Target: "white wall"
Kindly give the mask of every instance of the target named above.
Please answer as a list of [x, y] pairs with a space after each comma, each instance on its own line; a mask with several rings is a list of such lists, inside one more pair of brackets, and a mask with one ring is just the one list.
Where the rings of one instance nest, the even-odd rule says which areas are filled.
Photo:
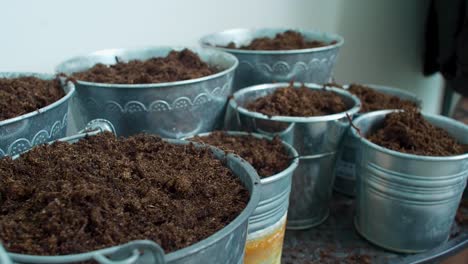
[[341, 53], [336, 71], [336, 79], [343, 82], [354, 81], [369, 83], [378, 83], [399, 86], [418, 93], [425, 101], [425, 110], [437, 111], [439, 93], [440, 77], [424, 78], [419, 73], [419, 56], [423, 26], [424, 0], [409, 1], [403, 0], [386, 1], [364, 0], [353, 1], [339, 0], [238, 0], [234, 1], [210, 0], [189, 1], [175, 0], [160, 1], [140, 0], [92, 0], [70, 1], [56, 0], [22, 1], [3, 1], [0, 6], [0, 23], [2, 27], [0, 38], [0, 71], [53, 71], [55, 65], [68, 57], [106, 48], [131, 47], [150, 45], [197, 45], [198, 38], [205, 34], [229, 28], [273, 26], [311, 28], [339, 33], [345, 37], [345, 45]]
[[415, 0], [411, 1], [403, 0], [384, 1], [380, 0], [353, 0], [351, 1], [340, 1], [336, 31], [345, 38], [345, 44], [340, 54], [339, 62], [335, 71], [338, 81], [381, 84], [403, 88], [417, 94], [423, 101], [423, 111], [434, 112], [439, 112], [443, 81], [439, 74], [428, 77], [423, 76], [421, 72], [422, 68], [425, 25], [429, 0]]

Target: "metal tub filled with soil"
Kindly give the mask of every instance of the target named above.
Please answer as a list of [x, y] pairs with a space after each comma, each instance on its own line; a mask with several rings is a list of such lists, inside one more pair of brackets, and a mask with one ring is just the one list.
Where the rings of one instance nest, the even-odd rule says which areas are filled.
[[397, 111], [389, 110], [368, 113], [361, 116], [353, 122], [356, 129], [352, 129], [353, 135], [359, 143], [357, 159], [357, 168], [356, 211], [355, 226], [359, 233], [370, 242], [392, 251], [410, 253], [422, 252], [437, 247], [449, 239], [450, 231], [468, 177], [468, 126], [446, 117], [420, 113], [414, 110]]
[[219, 51], [204, 49], [189, 49], [169, 47], [151, 47], [138, 49], [115, 49], [98, 51], [85, 56], [73, 58], [62, 63], [56, 68], [57, 72], [65, 73], [75, 81], [77, 91], [75, 116], [78, 128], [93, 118], [102, 118], [109, 120], [115, 125], [118, 135], [127, 136], [142, 132], [146, 132], [168, 138], [180, 138], [203, 132], [211, 131], [222, 125], [222, 119], [224, 115], [228, 98], [231, 93], [232, 80], [238, 61], [233, 55]]
[[234, 80], [234, 90], [236, 91], [245, 87], [264, 83], [298, 81], [298, 82], [325, 83], [330, 80], [339, 49], [343, 45], [344, 41], [342, 37], [338, 35], [310, 30], [275, 28], [263, 28], [259, 29], [232, 29], [205, 36], [200, 41], [203, 46], [228, 52], [238, 57], [239, 65]]
[[226, 154], [218, 149], [180, 140], [163, 140], [156, 136], [140, 134], [126, 138], [117, 138], [111, 133], [93, 133], [66, 138], [52, 144], [38, 146], [18, 157], [0, 159], [0, 176], [1, 196], [0, 237], [9, 257], [16, 263], [145, 263], [242, 263], [247, 233], [248, 219], [256, 208], [260, 197], [258, 176], [251, 166], [233, 154]]
[[286, 219], [293, 172], [298, 166], [297, 152], [288, 144], [281, 141], [278, 137], [270, 138], [260, 134], [232, 131], [223, 132], [219, 131], [210, 133], [200, 134], [190, 140], [207, 144], [218, 147], [227, 152], [233, 152], [248, 162], [254, 167], [261, 178], [260, 195], [260, 201], [254, 212], [249, 219], [249, 223], [247, 241], [245, 251], [244, 263], [249, 264], [261, 263], [266, 264], [280, 263], [286, 224]]
[[4, 156], [12, 156], [23, 152], [31, 148], [36, 145], [54, 140], [65, 136], [67, 130], [68, 108], [69, 102], [74, 93], [75, 89], [73, 83], [60, 81], [55, 75], [48, 74], [17, 72], [2, 72], [0, 75], [0, 158]]
[[[359, 112], [354, 118], [358, 117], [362, 114], [375, 111], [390, 109], [409, 109], [413, 108], [417, 109], [421, 107], [421, 100], [411, 93], [397, 88], [379, 85], [369, 85], [351, 84], [342, 87], [359, 98], [362, 104]], [[336, 166], [334, 190], [353, 197], [355, 196], [355, 184], [356, 180], [355, 169], [355, 160], [358, 142], [355, 141], [352, 135], [351, 129], [349, 129], [343, 141], [342, 147], [338, 155]]]
[[294, 173], [288, 213], [287, 228], [294, 229], [304, 229], [318, 225], [327, 218], [329, 211], [329, 204], [333, 186], [335, 161], [337, 152], [343, 137], [349, 126], [349, 119], [359, 111], [360, 103], [358, 99], [345, 90], [336, 88], [330, 88], [312, 84], [298, 84], [279, 83], [258, 85], [243, 89], [235, 93], [230, 101], [226, 121], [227, 126], [235, 130], [242, 130], [255, 132], [270, 136], [277, 136], [295, 148], [299, 155], [299, 164]]

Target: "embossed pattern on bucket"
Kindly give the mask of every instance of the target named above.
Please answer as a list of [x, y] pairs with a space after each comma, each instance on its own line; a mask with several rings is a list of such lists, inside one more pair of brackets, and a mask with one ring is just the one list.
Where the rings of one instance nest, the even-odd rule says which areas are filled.
[[[263, 114], [249, 111], [243, 107], [246, 103], [274, 92], [275, 88], [288, 87], [287, 83], [257, 85], [246, 88], [235, 93], [230, 101], [226, 118], [226, 124], [229, 129], [251, 131], [270, 136], [277, 135], [283, 140], [294, 147], [300, 156], [298, 166], [294, 173], [288, 213], [287, 228], [292, 229], [305, 229], [319, 224], [325, 220], [328, 214], [328, 205], [330, 201], [334, 177], [334, 167], [337, 151], [343, 136], [350, 124], [345, 114], [353, 115], [359, 111], [360, 104], [359, 100], [348, 92], [338, 88], [326, 88], [326, 90], [333, 91], [342, 97], [349, 108], [346, 112], [326, 116], [308, 117], [293, 117], [275, 116], [269, 117]], [[306, 84], [311, 89], [322, 89], [322, 85]], [[301, 83], [295, 83], [293, 87], [301, 87]]]
[[[462, 155], [443, 157], [422, 156], [402, 153], [381, 147], [360, 136], [356, 130], [351, 130], [359, 145], [357, 159], [357, 189], [355, 226], [359, 233], [370, 242], [392, 251], [411, 253], [426, 251], [439, 245], [447, 240], [450, 234], [450, 228], [454, 219], [468, 176], [468, 153]], [[468, 144], [468, 126], [449, 118], [435, 115], [423, 114], [430, 123], [445, 130], [462, 144]], [[375, 130], [383, 121], [386, 115], [393, 111], [378, 111], [365, 114], [356, 119], [354, 123], [360, 130], [362, 135], [366, 135]]]
[[[54, 103], [37, 110], [20, 116], [0, 121], [0, 158], [4, 156], [12, 156], [26, 151], [36, 145], [52, 141], [65, 136], [68, 123], [68, 108], [69, 102], [75, 91], [75, 88], [72, 82], [68, 82], [62, 86], [66, 95]], [[15, 78], [25, 76], [33, 76], [42, 79], [49, 80], [55, 78], [55, 75], [50, 74], [11, 72], [0, 73], [0, 78]]]
[[[77, 127], [81, 127], [91, 119], [102, 118], [109, 120], [114, 124], [118, 135], [125, 136], [131, 135], [141, 132], [146, 132], [159, 135], [168, 138], [180, 138], [213, 130], [221, 126], [228, 98], [231, 93], [232, 82], [238, 62], [234, 56], [220, 51], [191, 48], [202, 60], [210, 65], [223, 69], [221, 72], [201, 78], [174, 82], [151, 84], [108, 84], [87, 82], [78, 80], [76, 84], [76, 112], [75, 119]], [[57, 72], [70, 73], [87, 70], [97, 63], [114, 64], [116, 56], [120, 61], [136, 60], [144, 60], [149, 58], [166, 56], [170, 51], [184, 49], [173, 47], [149, 47], [140, 49], [115, 49], [98, 51], [85, 56], [73, 58], [60, 64], [56, 69]]]
[[292, 80], [300, 82], [319, 83], [325, 83], [329, 81], [340, 48], [344, 42], [343, 38], [337, 35], [310, 30], [292, 29], [304, 35], [307, 40], [317, 40], [329, 43], [336, 40], [336, 43], [324, 47], [296, 50], [247, 50], [223, 48], [233, 41], [237, 46], [249, 44], [253, 39], [261, 37], [268, 37], [273, 38], [277, 33], [281, 33], [291, 29], [271, 28], [265, 28], [261, 29], [233, 29], [220, 32], [205, 36], [200, 41], [202, 46], [222, 50], [230, 53], [236, 56], [240, 62], [234, 80], [234, 91], [253, 85], [265, 83], [278, 82], [288, 82]]
[[[37, 256], [12, 253], [8, 253], [15, 263], [24, 263], [32, 264], [45, 263], [49, 264], [58, 263], [72, 263], [89, 260], [94, 260], [101, 264], [117, 263], [134, 264], [160, 263], [181, 264], [195, 264], [216, 263], [239, 264], [243, 262], [245, 245], [247, 236], [248, 219], [256, 208], [260, 198], [260, 189], [259, 191], [260, 180], [255, 170], [249, 164], [242, 160], [238, 156], [231, 154], [227, 155], [217, 148], [211, 147], [211, 149], [216, 158], [221, 159], [226, 159], [226, 164], [240, 180], [248, 190], [250, 194], [250, 199], [245, 209], [229, 224], [209, 237], [198, 242], [190, 246], [170, 253], [165, 255], [160, 246], [152, 241], [144, 240], [132, 241], [126, 244], [85, 253], [60, 256]], [[67, 137], [59, 140], [75, 142], [88, 135], [84, 134]], [[189, 144], [187, 141], [172, 139], [165, 139], [172, 144], [182, 145]], [[90, 128], [98, 128], [105, 131], [109, 124], [103, 123], [97, 127], [90, 123]], [[202, 145], [198, 143], [194, 143], [198, 148]], [[92, 134], [101, 132], [97, 130]]]
[[[355, 184], [356, 180], [355, 171], [355, 162], [357, 143], [353, 139], [352, 132], [348, 131], [345, 136], [342, 146], [339, 152], [336, 165], [334, 189], [339, 192], [351, 196], [355, 196]], [[386, 86], [369, 84], [365, 86], [386, 94], [397, 96], [401, 99], [408, 100], [416, 103], [420, 108], [422, 101], [413, 94], [404, 90]], [[355, 118], [361, 115], [360, 113], [356, 113]], [[347, 89], [349, 86], [345, 84], [344, 88]]]

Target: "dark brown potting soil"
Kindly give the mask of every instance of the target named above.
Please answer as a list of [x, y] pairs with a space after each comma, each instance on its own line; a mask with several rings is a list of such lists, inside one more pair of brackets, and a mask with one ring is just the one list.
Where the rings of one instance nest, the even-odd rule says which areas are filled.
[[37, 147], [15, 160], [5, 158], [0, 160], [0, 240], [10, 252], [45, 255], [52, 255], [78, 253], [116, 245], [139, 239], [150, 239], [160, 244], [167, 253], [190, 245], [213, 234], [231, 222], [245, 207], [249, 198], [248, 192], [221, 160], [215, 159], [207, 148], [197, 149], [192, 145], [180, 146], [169, 144], [154, 136], [140, 135], [127, 138], [117, 138], [110, 134], [106, 133], [86, 138], [74, 144], [56, 143]]
[[248, 110], [261, 113], [270, 116], [289, 116], [304, 117], [328, 115], [342, 112], [348, 109], [342, 97], [335, 93], [330, 91], [311, 89], [304, 86], [297, 88], [291, 86], [287, 87], [276, 89], [273, 93], [250, 102], [245, 106]]
[[316, 48], [331, 45], [336, 43], [336, 40], [330, 43], [326, 43], [321, 41], [314, 40], [310, 41], [306, 40], [302, 34], [293, 30], [289, 30], [283, 33], [278, 33], [274, 38], [264, 37], [254, 39], [250, 44], [238, 47], [232, 42], [227, 45], [226, 48], [236, 49], [255, 50], [286, 50], [303, 49]]
[[357, 84], [351, 84], [348, 91], [355, 95], [360, 99], [361, 103], [361, 108], [360, 112], [363, 113], [380, 110], [389, 109], [413, 109], [418, 108], [416, 103], [408, 100], [400, 99], [399, 97], [381, 92], [366, 86]]
[[57, 101], [65, 95], [58, 79], [50, 80], [44, 80], [34, 77], [21, 77], [17, 78], [0, 78], [0, 121], [16, 117], [34, 111], [51, 104]]
[[260, 177], [265, 178], [278, 173], [286, 169], [290, 165], [292, 157], [289, 156], [280, 139], [276, 137], [271, 140], [257, 138], [251, 135], [245, 135], [241, 136], [231, 135], [221, 131], [215, 131], [208, 136], [192, 138], [192, 141], [202, 142], [210, 145], [218, 147], [228, 152], [232, 152], [238, 155], [251, 164], [257, 171]]
[[434, 126], [424, 119], [422, 115], [417, 111], [412, 111], [408, 111], [391, 113], [386, 115], [382, 126], [368, 136], [368, 139], [374, 143], [389, 149], [401, 152], [419, 155], [432, 156], [450, 156], [463, 154], [465, 151], [463, 145], [460, 144], [444, 130]]
[[170, 82], [194, 79], [214, 74], [219, 71], [202, 61], [198, 55], [189, 49], [185, 49], [181, 51], [172, 51], [165, 57], [156, 57], [145, 61], [133, 60], [126, 62], [122, 62], [117, 59], [116, 64], [110, 65], [106, 65], [98, 63], [91, 68], [85, 71], [72, 74], [74, 79], [91, 82], [101, 83], [124, 84], [142, 84]]

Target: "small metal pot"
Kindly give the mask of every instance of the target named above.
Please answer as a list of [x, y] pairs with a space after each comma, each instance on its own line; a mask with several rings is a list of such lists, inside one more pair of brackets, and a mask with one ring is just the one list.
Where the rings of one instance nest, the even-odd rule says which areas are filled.
[[[219, 263], [237, 264], [242, 263], [247, 234], [248, 219], [256, 208], [260, 198], [259, 184], [260, 180], [255, 170], [247, 163], [236, 155], [228, 154], [214, 147], [209, 147], [216, 158], [226, 160], [226, 164], [240, 180], [248, 190], [250, 194], [250, 199], [245, 209], [231, 223], [212, 235], [188, 247], [166, 254], [159, 245], [152, 241], [146, 240], [137, 240], [121, 245], [84, 253], [58, 256], [40, 256], [11, 253], [7, 253], [15, 263], [47, 264], [72, 263], [93, 260], [101, 264], [144, 264], [153, 263], [157, 264], [168, 263], [172, 264]], [[113, 131], [112, 125], [106, 121], [96, 120], [87, 125], [86, 129], [80, 134], [65, 138], [59, 140], [73, 143], [87, 136], [91, 136], [104, 131]], [[166, 139], [171, 144], [182, 145], [191, 144], [187, 141], [172, 139]], [[202, 147], [202, 144], [194, 143], [198, 147]]]
[[[211, 131], [222, 126], [222, 119], [224, 115], [228, 98], [231, 93], [232, 81], [238, 62], [234, 56], [220, 51], [190, 48], [204, 61], [210, 65], [223, 69], [222, 71], [205, 77], [189, 80], [152, 84], [114, 84], [89, 82], [77, 80], [76, 85], [77, 92], [76, 99], [76, 126], [81, 127], [91, 119], [103, 118], [112, 122], [116, 128], [118, 136], [127, 136], [142, 132], [152, 133], [168, 138], [180, 138], [204, 132]], [[115, 49], [98, 51], [85, 56], [76, 57], [64, 62], [57, 67], [55, 71], [69, 74], [86, 70], [98, 63], [109, 64], [115, 64], [117, 58], [121, 61], [136, 60], [144, 60], [156, 57], [163, 57], [173, 50], [183, 50], [179, 47], [150, 47], [137, 49]]]
[[[294, 173], [288, 213], [287, 229], [303, 229], [315, 226], [323, 222], [329, 214], [329, 205], [333, 186], [336, 155], [343, 137], [349, 126], [349, 121], [346, 115], [352, 116], [358, 112], [360, 107], [359, 99], [343, 89], [333, 88], [324, 88], [335, 93], [342, 97], [349, 108], [346, 112], [326, 116], [306, 117], [269, 116], [248, 110], [243, 106], [248, 102], [272, 93], [279, 88], [288, 86], [288, 83], [277, 83], [252, 86], [241, 90], [235, 93], [229, 103], [226, 124], [229, 129], [251, 131], [270, 136], [278, 135], [281, 139], [295, 148], [299, 154], [299, 164]], [[305, 85], [311, 89], [323, 89], [321, 85], [311, 84]], [[303, 84], [295, 83], [293, 87], [299, 87]]]
[[[75, 88], [73, 82], [63, 82], [62, 86], [65, 93], [64, 97], [49, 105], [32, 112], [24, 114], [20, 116], [0, 121], [0, 158], [4, 156], [13, 156], [29, 149], [36, 145], [52, 141], [65, 136], [68, 123], [68, 107], [70, 99], [74, 94]], [[18, 72], [4, 72], [0, 74], [0, 78], [14, 78], [31, 76], [46, 80], [51, 80], [57, 76], [49, 74]]]
[[[352, 129], [353, 135], [359, 143], [359, 149], [357, 157], [357, 186], [355, 227], [362, 236], [371, 242], [386, 249], [397, 252], [414, 253], [431, 249], [446, 241], [449, 237], [451, 228], [466, 182], [468, 174], [468, 152], [462, 155], [443, 157], [423, 156], [403, 153], [384, 148], [360, 136], [356, 130]], [[436, 115], [424, 114], [425, 119], [435, 126], [445, 130], [462, 144], [468, 144], [468, 126], [449, 118]], [[386, 110], [368, 113], [361, 116], [354, 121], [354, 125], [359, 128], [362, 135], [366, 136], [381, 125], [386, 115], [397, 110]]]
[[[249, 219], [248, 233], [244, 263], [262, 263], [267, 264], [280, 263], [287, 214], [293, 174], [298, 165], [298, 154], [292, 146], [283, 141], [284, 148], [286, 149], [291, 160], [291, 164], [283, 171], [271, 176], [261, 179], [260, 196], [260, 201], [254, 212]], [[226, 131], [227, 134], [235, 136], [245, 136], [250, 135], [259, 138], [271, 140], [271, 138], [261, 134], [233, 131]], [[201, 137], [208, 136], [212, 133], [205, 133], [197, 135]]]
[[[345, 136], [342, 146], [339, 152], [336, 165], [334, 190], [346, 195], [353, 197], [355, 196], [355, 184], [356, 180], [355, 171], [355, 162], [356, 150], [358, 143], [353, 140], [352, 132], [349, 130]], [[387, 94], [396, 96], [404, 100], [408, 100], [416, 103], [420, 107], [422, 103], [420, 99], [414, 94], [397, 88], [378, 85], [364, 85], [366, 86], [380, 92]], [[357, 113], [354, 118], [358, 117], [362, 113]], [[349, 85], [347, 85], [343, 88], [348, 89]]]
[[224, 48], [232, 41], [236, 46], [249, 44], [254, 38], [265, 37], [274, 38], [276, 34], [284, 32], [291, 29], [281, 28], [263, 28], [261, 29], [232, 29], [205, 36], [200, 41], [202, 46], [216, 49], [231, 53], [237, 57], [239, 61], [239, 65], [234, 80], [234, 91], [253, 85], [265, 83], [278, 82], [288, 82], [292, 80], [300, 82], [319, 83], [324, 83], [329, 82], [339, 49], [343, 45], [344, 41], [342, 37], [338, 35], [309, 30], [293, 29], [299, 32], [308, 40], [317, 40], [329, 43], [335, 41], [336, 43], [324, 47], [294, 50], [247, 50]]

